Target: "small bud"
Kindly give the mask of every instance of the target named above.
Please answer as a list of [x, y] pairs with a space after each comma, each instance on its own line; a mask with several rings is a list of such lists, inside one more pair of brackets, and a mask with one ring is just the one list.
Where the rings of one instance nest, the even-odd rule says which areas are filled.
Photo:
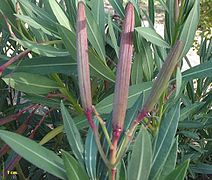
[[128, 3], [125, 10], [125, 18], [122, 31], [121, 38], [119, 55], [119, 59], [117, 67], [116, 79], [115, 90], [114, 100], [113, 107], [113, 112], [112, 121], [113, 129], [121, 129], [122, 132], [126, 112], [127, 106], [128, 96], [129, 82], [130, 80], [131, 64], [133, 52], [133, 41], [134, 21], [134, 8], [132, 4]]
[[85, 11], [85, 5], [81, 0], [78, 4], [77, 21], [77, 58], [78, 76], [79, 84], [81, 100], [84, 111], [86, 112], [92, 109], [92, 108], [91, 87], [90, 82], [89, 61], [88, 56], [88, 51], [87, 32], [86, 16]]

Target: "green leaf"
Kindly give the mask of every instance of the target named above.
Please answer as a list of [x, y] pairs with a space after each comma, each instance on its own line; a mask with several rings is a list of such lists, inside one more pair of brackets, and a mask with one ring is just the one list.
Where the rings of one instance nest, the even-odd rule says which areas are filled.
[[[91, 128], [89, 128], [87, 136], [85, 143], [85, 160], [86, 168], [90, 178], [95, 180], [96, 179], [97, 179], [96, 175], [96, 171], [97, 157], [98, 150], [95, 140], [93, 132]], [[98, 125], [96, 122], [95, 124], [98, 126]]]
[[147, 40], [156, 45], [160, 47], [170, 48], [168, 47], [170, 47], [168, 43], [164, 40], [163, 39], [154, 29], [147, 27], [138, 27], [134, 29], [137, 30], [138, 33]]
[[48, 133], [43, 137], [39, 143], [41, 145], [42, 145], [48, 142], [59, 134], [63, 132], [64, 126], [62, 125], [60, 126], [59, 126], [55, 128]]
[[70, 54], [66, 51], [62, 49], [59, 49], [49, 45], [44, 45], [32, 42], [25, 41], [17, 39], [15, 39], [18, 43], [26, 48], [27, 48], [40, 55], [41, 55], [49, 57], [53, 57], [66, 56]]
[[148, 9], [149, 17], [153, 25], [154, 25], [155, 17], [155, 11], [154, 0], [148, 0]]
[[161, 120], [161, 123], [157, 137], [154, 149], [154, 157], [152, 162], [152, 166], [149, 179], [153, 179], [152, 180], [159, 176], [165, 163], [172, 146], [177, 128], [178, 123], [180, 115], [180, 104], [178, 101], [175, 106], [170, 109], [165, 115], [164, 119]]
[[3, 130], [0, 130], [0, 138], [4, 141], [16, 152], [21, 156], [36, 166], [62, 179], [67, 179], [62, 159], [53, 152], [45, 148], [33, 141], [29, 139], [19, 135], [18, 134]]
[[24, 100], [25, 99], [27, 99], [32, 103], [41, 104], [45, 106], [52, 107], [57, 108], [55, 107], [60, 107], [60, 100], [58, 99], [50, 98], [46, 98], [46, 95], [39, 95], [35, 94], [37, 95], [33, 94], [34, 95], [30, 94], [26, 94], [28, 95], [23, 95]]
[[112, 21], [109, 13], [108, 15], [108, 20], [109, 32], [110, 36], [113, 46], [114, 49], [116, 53], [116, 56], [119, 57], [119, 48], [117, 44], [117, 40], [114, 32]]
[[124, 14], [124, 8], [122, 4], [121, 5], [121, 1], [117, 0], [108, 0], [111, 5], [113, 8], [120, 16], [122, 19], [125, 15]]
[[152, 55], [152, 51], [150, 46], [150, 42], [149, 44], [145, 39], [142, 39], [141, 42], [140, 57], [140, 61], [142, 61], [142, 65], [143, 71], [145, 77], [145, 81], [151, 81], [153, 76], [154, 69], [152, 68], [154, 68], [153, 63], [154, 61]]
[[167, 7], [165, 2], [163, 1], [165, 0], [158, 0], [165, 10], [169, 12], [168, 7]]
[[111, 69], [105, 64], [103, 62], [98, 55], [98, 54], [95, 53], [93, 49], [89, 50], [89, 60], [90, 66], [92, 71], [91, 72], [92, 75], [97, 75], [102, 78], [106, 79], [112, 82], [115, 82], [115, 75]]
[[1, 0], [0, 12], [2, 12], [8, 19], [12, 24], [16, 24], [16, 20], [14, 16], [14, 10], [11, 4], [10, 5], [10, 1], [6, 0]]
[[69, 52], [72, 58], [76, 61], [77, 57], [76, 48], [76, 36], [75, 32], [73, 32], [64, 27], [60, 25], [57, 26], [58, 30], [59, 34], [60, 34], [64, 44], [66, 48]]
[[35, 94], [46, 94], [49, 92], [57, 90], [59, 88], [55, 81], [52, 80], [44, 76], [43, 76], [36, 74], [20, 72], [16, 72], [18, 73], [12, 73], [8, 75], [7, 75], [3, 78], [2, 78], [5, 82], [8, 85], [17, 90], [22, 91], [26, 93]]
[[117, 166], [117, 168], [116, 179], [121, 180], [127, 180], [127, 172], [125, 163], [123, 159], [121, 161]]
[[91, 11], [96, 22], [99, 27], [101, 33], [104, 38], [105, 32], [105, 16], [104, 1], [100, 0], [99, 1], [93, 0], [92, 0], [88, 3], [90, 4]]
[[66, 15], [63, 10], [57, 2], [56, 0], [48, 0], [49, 3], [51, 8], [52, 8], [52, 11], [54, 14], [59, 23], [60, 24], [65, 27], [71, 31], [73, 31], [73, 28], [72, 28]]
[[143, 180], [148, 180], [148, 176], [149, 176], [152, 158], [152, 150], [151, 139], [150, 135], [146, 129], [145, 128], [141, 128], [138, 136], [133, 147], [131, 158], [129, 162], [128, 173], [128, 179], [133, 180], [138, 180], [142, 179]]
[[81, 137], [79, 132], [74, 122], [74, 121], [70, 115], [68, 111], [65, 107], [63, 103], [61, 101], [61, 111], [63, 119], [64, 125], [64, 129], [67, 135], [67, 138], [71, 148], [75, 156], [78, 160], [82, 167], [84, 166], [84, 159], [83, 155], [84, 151], [84, 146], [83, 146]]
[[194, 132], [190, 131], [182, 130], [183, 131], [178, 131], [178, 134], [181, 134], [188, 138], [196, 140], [200, 140], [200, 138], [198, 134]]
[[169, 44], [173, 44], [173, 39], [175, 28], [174, 13], [175, 15], [175, 1], [166, 1], [166, 6], [167, 4], [168, 11], [165, 12], [165, 39], [168, 43], [169, 41]]
[[184, 41], [184, 47], [182, 53], [182, 57], [186, 55], [193, 43], [197, 27], [199, 23], [199, 14], [200, 4], [199, 0], [196, 0], [185, 22], [183, 25], [183, 27], [179, 38], [183, 43]]
[[[128, 108], [132, 107], [133, 105], [136, 101], [142, 92], [145, 93], [149, 93], [151, 89], [152, 83], [153, 82], [145, 82], [145, 83], [134, 85], [133, 85], [129, 87], [128, 104]], [[104, 113], [110, 113], [112, 111], [113, 107], [113, 98], [114, 94], [112, 94], [110, 95], [98, 103], [96, 106], [97, 111], [101, 114]]]
[[180, 129], [184, 128], [191, 129], [200, 129], [204, 127], [204, 123], [203, 123], [199, 121], [182, 121], [184, 122], [179, 122], [178, 127]]
[[177, 67], [176, 76], [176, 88], [175, 99], [179, 94], [181, 89], [182, 83], [182, 75], [180, 67]]
[[194, 103], [191, 105], [185, 107], [181, 109], [180, 120], [181, 121], [183, 121], [190, 116], [199, 110], [204, 104], [204, 102], [198, 102]]
[[105, 59], [105, 48], [104, 41], [99, 28], [92, 14], [88, 8], [86, 8], [87, 27], [88, 35], [88, 39], [91, 44], [105, 64], [106, 64]]
[[30, 17], [25, 15], [15, 14], [15, 16], [19, 18], [21, 20], [28, 24], [30, 26], [40, 31], [42, 31], [47, 34], [51, 36], [53, 36], [59, 38], [59, 36], [55, 33], [46, 29], [46, 27], [38, 23], [37, 21]]
[[170, 151], [166, 161], [163, 167], [163, 169], [159, 178], [159, 180], [162, 180], [170, 173], [175, 169], [177, 158], [178, 142], [178, 138], [177, 138], [172, 146], [172, 147], [171, 151]]
[[74, 0], [64, 0], [66, 5], [68, 16], [69, 14], [69, 18], [72, 25], [73, 27], [76, 23], [77, 8], [77, 5], [78, 1]]
[[68, 153], [64, 151], [62, 151], [62, 155], [64, 163], [65, 168], [67, 173], [67, 176], [69, 180], [89, 180], [89, 179], [87, 175], [78, 162]]
[[146, 94], [142, 93], [141, 94], [136, 101], [132, 107], [127, 110], [124, 124], [124, 129], [127, 130], [129, 129], [131, 124], [138, 114], [139, 109], [140, 110], [144, 103], [145, 95]]
[[[104, 63], [104, 60], [100, 58], [100, 57], [93, 49], [89, 49], [89, 63], [91, 68], [91, 72], [92, 76], [93, 74], [100, 77], [108, 80], [112, 82], [115, 82], [115, 76], [111, 69]], [[70, 53], [71, 57], [75, 60], [77, 59], [76, 54], [76, 35], [62, 26], [58, 26], [58, 29], [62, 37], [64, 44], [66, 47], [66, 48]]]
[[143, 82], [143, 78], [142, 65], [142, 59], [143, 61], [142, 57], [141, 59], [142, 53], [138, 53], [140, 54], [136, 54], [133, 61], [132, 67], [131, 80], [133, 85], [136, 84], [141, 84]]
[[67, 74], [76, 73], [77, 69], [77, 64], [75, 60], [70, 56], [66, 56], [62, 57], [36, 57], [31, 59], [27, 59], [20, 62], [16, 65], [12, 66], [14, 65], [9, 66], [9, 69], [11, 69], [15, 72], [24, 72], [38, 74], [43, 74], [43, 75], [55, 73], [60, 73]]
[[183, 72], [182, 75], [183, 81], [187, 81], [198, 78], [211, 77], [212, 77], [212, 61], [207, 61], [209, 62], [206, 62], [202, 64], [195, 66]]
[[191, 170], [196, 173], [205, 174], [212, 174], [212, 165], [210, 164], [201, 163], [194, 165], [190, 165]]
[[37, 23], [44, 27], [48, 30], [52, 32], [56, 32], [56, 21], [55, 17], [53, 17], [45, 10], [34, 4], [29, 1], [25, 0], [19, 0], [20, 6], [21, 4], [21, 9], [24, 8], [24, 12], [26, 11], [28, 15], [34, 19]]
[[171, 180], [169, 179], [174, 180], [184, 180], [189, 164], [190, 161], [189, 160], [185, 161], [182, 165], [179, 166], [168, 175], [165, 179], [166, 180]]

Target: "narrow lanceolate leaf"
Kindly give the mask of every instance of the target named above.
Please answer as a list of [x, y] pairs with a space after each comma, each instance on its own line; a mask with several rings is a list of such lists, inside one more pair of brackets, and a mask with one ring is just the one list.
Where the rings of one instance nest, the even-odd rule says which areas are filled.
[[28, 24], [30, 26], [41, 31], [42, 31], [47, 34], [51, 36], [53, 36], [53, 35], [57, 37], [59, 37], [55, 34], [54, 34], [48, 30], [43, 26], [34, 20], [32, 17], [24, 15], [16, 14], [15, 15], [17, 18], [21, 20]]
[[[152, 86], [152, 82], [144, 82], [144, 83], [131, 86], [129, 88], [128, 104], [127, 108], [131, 108], [134, 104], [140, 95], [143, 93], [146, 95], [148, 95], [150, 92]], [[96, 105], [96, 108], [99, 113], [104, 114], [110, 113], [113, 109], [113, 106], [114, 94], [111, 94], [101, 101]]]
[[140, 35], [150, 42], [160, 47], [170, 48], [168, 47], [170, 47], [168, 43], [164, 40], [163, 39], [154, 29], [147, 27], [138, 27], [136, 28], [135, 28]]
[[179, 94], [181, 89], [182, 81], [182, 74], [180, 68], [181, 67], [177, 67], [176, 78], [176, 91], [175, 96], [176, 98]]
[[141, 128], [141, 129], [133, 147], [131, 159], [129, 163], [128, 172], [128, 179], [135, 180], [148, 180], [152, 158], [152, 150], [151, 139], [150, 135], [146, 129], [145, 128]]
[[[109, 68], [95, 51], [94, 49], [89, 49], [89, 53], [88, 51], [89, 56], [91, 72], [92, 73], [101, 78], [103, 78], [113, 82], [115, 81], [115, 76], [112, 70]], [[75, 33], [70, 31], [64, 27], [59, 25], [58, 24], [58, 29], [62, 39], [66, 48], [70, 53], [71, 57], [75, 60], [77, 56], [76, 51], [76, 35]], [[70, 70], [69, 72], [73, 69], [67, 66], [67, 67], [59, 70], [62, 71], [67, 68]], [[63, 59], [64, 60], [65, 56]]]
[[160, 176], [159, 175], [159, 180], [162, 180], [175, 169], [177, 158], [178, 143], [178, 139], [177, 137], [173, 145], [172, 146], [171, 150], [168, 155], [167, 159], [163, 167], [163, 169]]
[[124, 16], [124, 8], [120, 0], [107, 0], [109, 1], [111, 5], [118, 14], [123, 18]]
[[178, 41], [168, 55], [160, 71], [154, 83], [150, 94], [146, 102], [145, 101], [144, 110], [147, 112], [151, 111], [165, 89], [167, 88], [168, 82], [178, 62], [182, 52], [183, 47], [183, 43], [179, 41]]
[[190, 160], [185, 161], [182, 165], [179, 166], [168, 175], [165, 179], [166, 180], [171, 180], [169, 179], [176, 180], [184, 180], [184, 179], [186, 175], [187, 170], [189, 165]]
[[182, 77], [183, 81], [187, 81], [197, 78], [212, 77], [212, 61], [207, 61], [209, 62], [206, 62], [202, 64], [195, 66], [187, 70], [182, 73]]
[[48, 78], [48, 77], [36, 74], [27, 73], [21, 72], [16, 72], [18, 73], [13, 73], [8, 75], [3, 78], [2, 78], [6, 83], [8, 85], [15, 89], [26, 93], [35, 94], [46, 94], [49, 92], [57, 90], [59, 87], [56, 83], [56, 82]]
[[185, 56], [189, 50], [193, 43], [196, 30], [199, 23], [199, 13], [200, 15], [199, 11], [200, 7], [199, 3], [200, 4], [199, 0], [196, 0], [194, 3], [193, 7], [190, 12], [183, 26], [183, 28], [179, 38], [185, 45], [183, 49], [182, 57], [183, 56]]
[[64, 163], [64, 164], [66, 171], [68, 179], [69, 180], [89, 180], [88, 176], [87, 175], [84, 170], [76, 160], [68, 153], [64, 151], [62, 151], [62, 155]]
[[51, 57], [66, 56], [70, 54], [66, 51], [62, 49], [59, 49], [49, 45], [45, 45], [32, 42], [24, 41], [19, 39], [15, 39], [19, 44], [23, 46], [40, 55], [47, 56], [47, 57]]
[[58, 32], [60, 33], [62, 40], [66, 48], [69, 52], [71, 56], [75, 61], [77, 56], [76, 49], [76, 36], [75, 32], [71, 31], [64, 27], [60, 25], [58, 25], [57, 28], [58, 28]]
[[45, 135], [39, 143], [40, 144], [42, 145], [48, 142], [58, 135], [59, 134], [63, 132], [64, 126], [62, 125], [60, 126], [59, 126], [55, 128], [51, 131]]
[[125, 117], [127, 105], [128, 92], [129, 86], [131, 67], [131, 63], [133, 52], [133, 41], [134, 21], [134, 8], [132, 4], [128, 3], [126, 7], [126, 11], [125, 20], [123, 26], [123, 30], [121, 36], [121, 42], [119, 60], [118, 64], [116, 81], [115, 90], [113, 109], [113, 115], [112, 119], [113, 127], [116, 128], [120, 128], [122, 129]]
[[105, 16], [104, 1], [100, 0], [99, 1], [93, 0], [90, 3], [91, 10], [93, 14], [97, 24], [99, 27], [100, 31], [102, 35], [103, 37], [105, 33]]
[[119, 57], [118, 51], [119, 53], [119, 48], [117, 44], [117, 41], [113, 27], [112, 21], [109, 13], [108, 16], [108, 20], [109, 32], [110, 36], [113, 46], [114, 49], [116, 53], [117, 57]]
[[75, 124], [68, 111], [65, 107], [63, 103], [61, 101], [61, 111], [63, 119], [64, 124], [64, 128], [67, 136], [68, 141], [75, 156], [78, 160], [82, 167], [84, 166], [84, 156], [83, 158], [84, 148], [82, 142], [82, 140], [79, 132]]
[[96, 171], [97, 157], [98, 150], [95, 140], [93, 132], [91, 128], [88, 131], [87, 137], [85, 143], [85, 163], [87, 171], [90, 177], [90, 179], [94, 179], [93, 180], [97, 179], [96, 175]]
[[45, 148], [33, 141], [25, 137], [23, 137], [19, 135], [18, 134], [3, 130], [0, 130], [0, 138], [4, 141], [16, 152], [21, 156], [36, 166], [62, 179], [67, 179], [62, 159], [53, 152]]
[[191, 165], [190, 167], [193, 172], [203, 174], [212, 174], [212, 165], [211, 164], [201, 163], [197, 163], [199, 164]]
[[88, 51], [87, 34], [85, 9], [85, 5], [81, 0], [78, 4], [77, 21], [77, 58], [78, 74], [79, 84], [81, 100], [83, 108], [87, 111], [87, 110], [92, 108], [91, 92], [90, 77], [89, 66]]
[[8, 68], [12, 70], [15, 72], [24, 72], [38, 74], [43, 74], [43, 75], [47, 74], [58, 73], [69, 74], [74, 72], [74, 73], [76, 72], [77, 64], [75, 60], [70, 56], [66, 56], [62, 58], [60, 57], [36, 57], [31, 59], [27, 59], [18, 63], [18, 65], [11, 66]]
[[103, 37], [99, 28], [93, 15], [90, 11], [90, 9], [86, 8], [86, 15], [87, 25], [88, 35], [88, 39], [92, 46], [97, 52], [98, 54], [105, 64], [106, 64], [105, 61], [105, 47]]
[[59, 23], [60, 24], [70, 30], [73, 30], [66, 15], [63, 10], [60, 6], [56, 1], [57, 0], [50, 0], [48, 1], [50, 5], [50, 6], [52, 9], [52, 11], [57, 19]]
[[172, 109], [167, 112], [163, 120], [161, 120], [161, 123], [159, 131], [157, 136], [155, 148], [154, 146], [154, 158], [153, 158], [151, 170], [149, 179], [152, 180], [153, 180], [158, 176], [159, 176], [162, 170], [167, 158], [172, 146], [177, 128], [178, 123], [180, 114], [180, 103], [178, 102]]

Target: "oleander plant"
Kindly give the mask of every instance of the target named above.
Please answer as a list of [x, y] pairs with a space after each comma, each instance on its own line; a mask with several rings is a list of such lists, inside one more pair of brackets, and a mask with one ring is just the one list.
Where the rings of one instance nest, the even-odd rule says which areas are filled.
[[[190, 63], [196, 60], [186, 56], [193, 45], [196, 32], [199, 27], [200, 11], [200, 0], [150, 0], [146, 1], [130, 0], [126, 1], [115, 0], [0, 0], [0, 175], [1, 179], [30, 179], [107, 180], [163, 180], [210, 179], [212, 175], [212, 95], [211, 91], [212, 69], [212, 41], [203, 33], [198, 39], [199, 46], [198, 55], [200, 62], [194, 66]], [[163, 25], [164, 32], [159, 32], [157, 28], [157, 8], [164, 17]], [[186, 64], [187, 70], [181, 70]]]

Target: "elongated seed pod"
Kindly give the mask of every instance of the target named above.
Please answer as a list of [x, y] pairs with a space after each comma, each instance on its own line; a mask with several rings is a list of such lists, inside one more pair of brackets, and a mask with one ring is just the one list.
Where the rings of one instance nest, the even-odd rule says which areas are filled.
[[78, 77], [79, 83], [81, 102], [85, 112], [86, 111], [93, 109], [92, 108], [91, 87], [90, 82], [89, 60], [88, 55], [88, 51], [87, 32], [86, 18], [85, 9], [85, 5], [81, 0], [78, 4], [77, 21], [77, 57]]
[[131, 64], [133, 52], [133, 41], [134, 21], [134, 8], [132, 4], [128, 3], [125, 10], [125, 18], [122, 31], [121, 38], [119, 55], [119, 59], [117, 67], [116, 79], [115, 90], [114, 100], [113, 107], [113, 112], [112, 121], [113, 129], [118, 129], [122, 131], [123, 126], [127, 107], [129, 85], [131, 68]]
[[184, 45], [183, 42], [179, 41], [177, 41], [175, 45], [171, 50], [166, 59], [156, 79], [153, 84], [152, 89], [148, 98], [144, 105], [144, 106], [143, 110], [146, 112], [150, 112], [159, 99], [161, 95], [167, 87], [168, 83], [175, 68], [180, 59]]

